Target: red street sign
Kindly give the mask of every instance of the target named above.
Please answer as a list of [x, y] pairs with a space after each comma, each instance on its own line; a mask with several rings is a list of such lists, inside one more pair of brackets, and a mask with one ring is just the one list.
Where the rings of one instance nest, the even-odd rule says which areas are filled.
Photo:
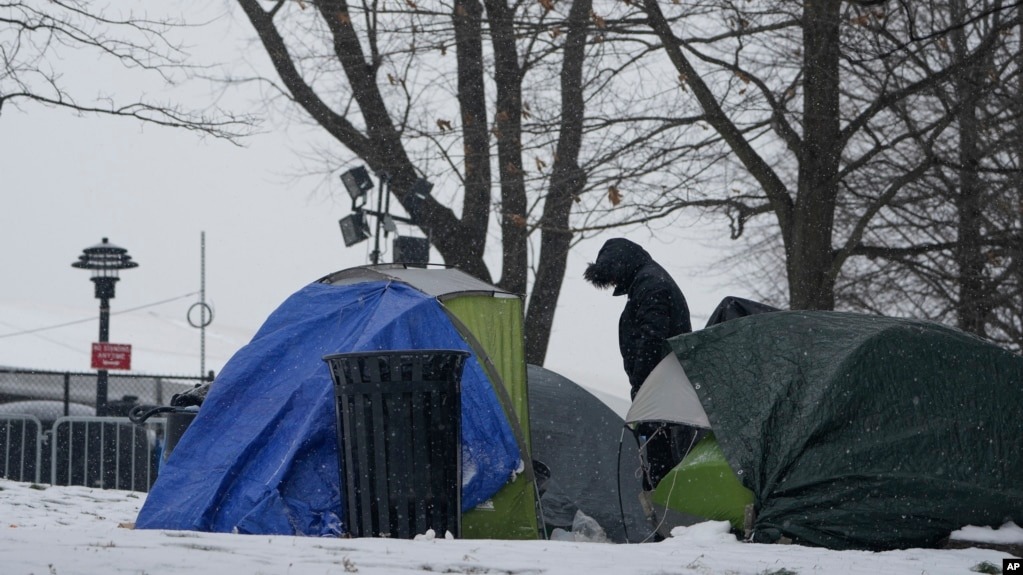
[[131, 344], [93, 343], [92, 348], [91, 367], [95, 369], [108, 370], [114, 369], [127, 370], [131, 370]]

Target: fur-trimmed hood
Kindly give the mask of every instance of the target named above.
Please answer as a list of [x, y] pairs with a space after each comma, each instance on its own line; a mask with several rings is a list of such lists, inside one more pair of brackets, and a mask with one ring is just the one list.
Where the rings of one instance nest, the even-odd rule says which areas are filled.
[[638, 244], [623, 238], [613, 238], [606, 241], [600, 250], [596, 261], [590, 264], [584, 272], [584, 279], [598, 288], [614, 287], [614, 295], [618, 296], [627, 293], [640, 268], [652, 260], [650, 254]]

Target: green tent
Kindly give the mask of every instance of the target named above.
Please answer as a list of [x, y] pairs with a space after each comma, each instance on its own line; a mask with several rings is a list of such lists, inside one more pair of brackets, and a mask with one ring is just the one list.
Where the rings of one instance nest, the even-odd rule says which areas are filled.
[[[959, 331], [927, 322], [843, 313], [782, 311], [739, 318], [669, 340], [670, 344], [698, 396], [725, 459], [742, 486], [752, 492], [754, 506], [753, 541], [769, 542], [787, 538], [798, 543], [841, 549], [888, 549], [934, 545], [963, 525], [998, 526], [1009, 520], [1023, 524], [1023, 357]], [[707, 459], [713, 445], [695, 454]], [[741, 505], [742, 496], [730, 499], [732, 506]], [[729, 509], [725, 515], [734, 518], [739, 509]]]
[[704, 437], [692, 447], [683, 460], [660, 481], [651, 495], [651, 501], [655, 507], [655, 512], [666, 518], [666, 530], [669, 534], [672, 526], [688, 525], [707, 520], [727, 520], [737, 532], [744, 529], [746, 507], [753, 502], [753, 494], [742, 485], [721, 451], [715, 436], [711, 433]]
[[[396, 281], [408, 284], [437, 298], [450, 319], [481, 361], [521, 445], [523, 457], [529, 462], [530, 443], [528, 403], [523, 327], [523, 298], [486, 284], [454, 268], [435, 267], [423, 268], [401, 264], [382, 264], [348, 269], [326, 276], [319, 282], [340, 286], [372, 281]], [[463, 514], [461, 527], [463, 538], [537, 539], [539, 531], [533, 471], [529, 465], [489, 501]]]

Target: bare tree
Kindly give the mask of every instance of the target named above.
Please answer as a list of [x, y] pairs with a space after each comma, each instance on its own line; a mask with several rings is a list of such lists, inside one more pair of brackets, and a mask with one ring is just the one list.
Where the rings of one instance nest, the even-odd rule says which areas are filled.
[[116, 95], [87, 96], [70, 88], [61, 67], [63, 58], [73, 52], [92, 53], [100, 61], [113, 63], [141, 74], [152, 74], [169, 83], [177, 80], [178, 74], [196, 70], [188, 61], [188, 55], [171, 40], [171, 30], [185, 25], [170, 18], [152, 19], [145, 15], [116, 13], [112, 8], [81, 0], [49, 0], [45, 2], [10, 0], [0, 4], [0, 114], [9, 106], [21, 107], [33, 104], [68, 109], [78, 113], [126, 117], [152, 124], [190, 130], [206, 135], [233, 140], [249, 132], [254, 123], [253, 117], [234, 115], [219, 109], [191, 110], [168, 102], [122, 99]]
[[[949, 27], [919, 30], [920, 18], [916, 11], [833, 2], [793, 2], [782, 0], [750, 6], [725, 0], [701, 4], [700, 8], [717, 7], [715, 12], [693, 8], [688, 2], [667, 14], [657, 0], [644, 0], [643, 7], [649, 26], [656, 32], [672, 62], [729, 152], [748, 177], [746, 192], [732, 198], [713, 194], [706, 199], [730, 211], [739, 233], [750, 218], [767, 213], [773, 214], [783, 250], [789, 306], [802, 309], [833, 309], [836, 304], [836, 287], [845, 272], [857, 269], [853, 259], [878, 253], [864, 240], [882, 238], [873, 228], [888, 205], [908, 205], [910, 185], [931, 172], [937, 162], [932, 146], [956, 119], [954, 109], [933, 114], [934, 107], [920, 105], [961, 73], [983, 65], [1009, 26], [1003, 21], [985, 29], [977, 28], [975, 40], [957, 59], [943, 62], [927, 55], [948, 39]], [[699, 32], [684, 26], [695, 18], [690, 11], [700, 16]], [[998, 13], [1002, 5], [996, 2], [987, 7]]]
[[[1023, 57], [1023, 14], [1017, 14], [1017, 40], [1014, 60], [1016, 65], [1016, 120], [1013, 124], [1017, 136], [1011, 146], [1009, 165], [1013, 170], [1010, 180], [1010, 191], [1005, 196], [1007, 200], [1004, 204], [1010, 207], [1005, 210], [1006, 218], [1016, 230], [1023, 230], [1023, 96]], [[1002, 336], [1002, 341], [1009, 342], [1019, 351], [1023, 351], [1023, 305], [1018, 305], [1013, 308], [1006, 306], [996, 309], [991, 323]], [[1007, 283], [1017, 295], [1017, 301], [1023, 300], [1023, 232], [1007, 258], [1011, 271], [1009, 275], [1010, 279]]]
[[[277, 78], [232, 78], [270, 82], [282, 97], [328, 133], [347, 153], [334, 154], [339, 168], [358, 157], [378, 174], [387, 174], [394, 197], [448, 263], [511, 291], [528, 295], [526, 321], [527, 361], [542, 365], [571, 247], [583, 238], [610, 228], [670, 217], [671, 209], [654, 208], [650, 198], [662, 198], [693, 181], [684, 171], [694, 162], [687, 155], [704, 142], [681, 138], [676, 128], [699, 120], [664, 97], [663, 79], [649, 62], [660, 54], [653, 36], [618, 36], [592, 0], [516, 2], [504, 0], [458, 0], [429, 4], [334, 0], [275, 1], [237, 0], [277, 72]], [[435, 183], [433, 194], [424, 198], [411, 192], [420, 177]], [[661, 174], [668, 168], [681, 175], [669, 180]]]
[[[997, 46], [975, 65], [958, 70], [947, 85], [932, 92], [930, 116], [948, 118], [950, 127], [923, 147], [930, 150], [936, 163], [926, 176], [907, 187], [907, 196], [891, 204], [874, 220], [872, 245], [863, 249], [872, 259], [861, 263], [842, 288], [845, 299], [856, 307], [877, 311], [909, 313], [947, 323], [1019, 349], [1019, 311], [1023, 298], [1018, 279], [1022, 241], [1018, 198], [1021, 101], [1019, 89], [1019, 43], [1014, 34], [1002, 34]], [[983, 39], [988, 28], [1003, 28], [1003, 19], [1017, 22], [1020, 15], [994, 9], [998, 4], [979, 2], [970, 13], [962, 2], [955, 0], [934, 11], [940, 26], [949, 31], [930, 56], [948, 63], [967, 57], [970, 47]]]

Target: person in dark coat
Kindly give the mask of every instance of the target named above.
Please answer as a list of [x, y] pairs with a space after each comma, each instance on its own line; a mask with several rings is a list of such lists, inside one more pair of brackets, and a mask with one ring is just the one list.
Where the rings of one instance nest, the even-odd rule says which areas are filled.
[[[614, 238], [605, 242], [598, 254], [596, 261], [590, 264], [584, 272], [584, 279], [598, 288], [614, 287], [613, 296], [627, 295], [627, 301], [619, 321], [619, 345], [633, 400], [652, 369], [669, 353], [666, 342], [667, 338], [692, 331], [689, 309], [683, 293], [667, 271], [654, 260], [645, 249], [632, 241], [622, 238]], [[637, 432], [647, 459], [646, 488], [650, 489], [685, 456], [695, 437], [696, 429], [689, 426], [648, 423], [639, 425]]]
[[622, 238], [612, 238], [605, 243], [598, 254], [596, 262], [590, 264], [584, 273], [584, 278], [598, 288], [614, 287], [613, 296], [628, 295], [627, 302], [619, 321], [619, 345], [630, 387], [633, 400], [640, 387], [652, 370], [666, 355], [665, 343], [667, 338], [692, 331], [689, 310], [683, 293], [665, 269], [655, 262], [646, 250], [632, 241]]

